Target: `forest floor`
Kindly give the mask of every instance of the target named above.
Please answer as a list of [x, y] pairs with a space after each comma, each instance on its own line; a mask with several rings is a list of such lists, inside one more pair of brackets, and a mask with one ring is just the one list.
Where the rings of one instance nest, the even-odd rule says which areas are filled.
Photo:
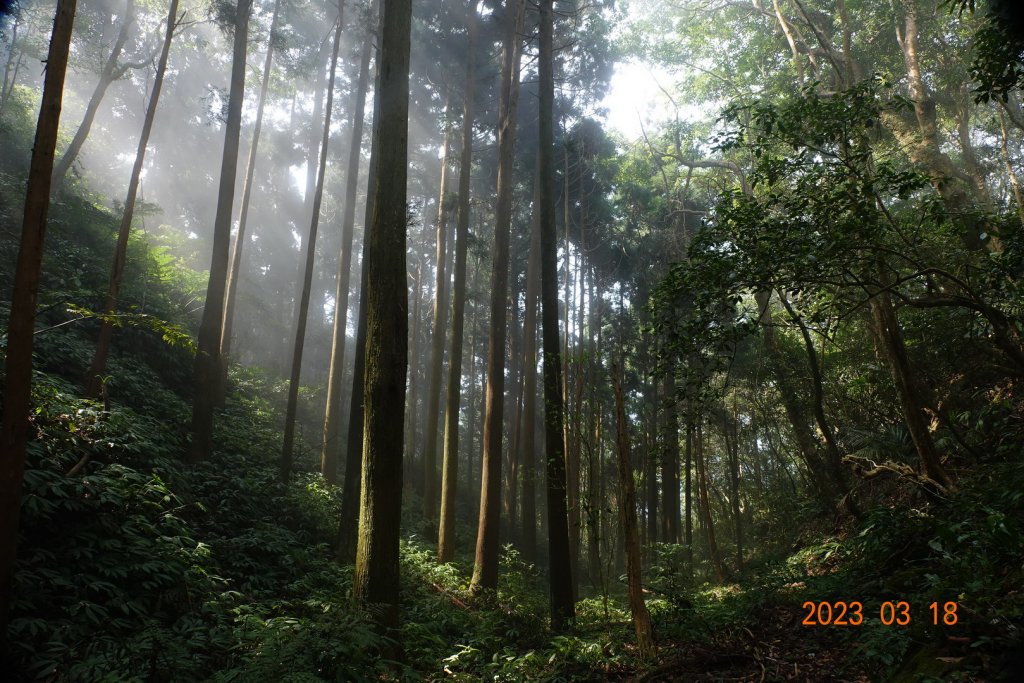
[[648, 672], [633, 677], [639, 683], [653, 683], [661, 681], [833, 681], [868, 682], [871, 678], [850, 663], [849, 646], [837, 633], [800, 626], [797, 614], [793, 609], [780, 606], [751, 619], [748, 625], [724, 629], [714, 634], [712, 642], [706, 644], [680, 643], [662, 643], [658, 658], [664, 662]]
[[[611, 579], [607, 601], [595, 593], [578, 601], [576, 625], [565, 635], [547, 630], [547, 587], [542, 573], [506, 545], [497, 600], [489, 606], [473, 605], [469, 595], [472, 525], [463, 519], [456, 563], [437, 564], [433, 545], [410, 533], [402, 542], [402, 662], [389, 661], [369, 619], [350, 606], [351, 567], [335, 563], [330, 553], [341, 503], [337, 487], [325, 487], [308, 452], [287, 485], [277, 480], [278, 413], [272, 404], [285, 388], [253, 370], [237, 371], [220, 425], [216, 458], [193, 469], [179, 462], [187, 405], [149, 365], [130, 355], [114, 359], [112, 387], [136, 409], [87, 402], [60, 373], [89, 357], [82, 337], [43, 335], [36, 393], [35, 440], [28, 464], [17, 603], [10, 633], [17, 645], [14, 680], [77, 681], [150, 678], [159, 681], [382, 680], [491, 681], [967, 681], [1024, 680], [1020, 631], [1024, 606], [1019, 590], [1024, 578], [1024, 465], [1012, 463], [964, 490], [945, 507], [879, 506], [862, 521], [831, 534], [809, 530], [811, 516], [801, 521], [801, 535], [771, 557], [748, 557], [748, 569], [723, 584], [689, 579], [678, 545], [659, 544], [646, 566], [647, 601], [659, 646], [654, 658], [639, 657], [621, 583]], [[806, 627], [804, 602], [855, 600], [864, 602], [864, 623], [857, 627]], [[903, 629], [880, 623], [877, 609], [883, 601], [906, 600], [914, 606], [914, 623]], [[951, 629], [927, 623], [930, 601], [958, 600], [960, 620]], [[415, 496], [405, 504], [404, 529], [422, 529]], [[85, 453], [93, 457], [79, 477], [67, 475]], [[698, 563], [698, 578], [709, 569]]]

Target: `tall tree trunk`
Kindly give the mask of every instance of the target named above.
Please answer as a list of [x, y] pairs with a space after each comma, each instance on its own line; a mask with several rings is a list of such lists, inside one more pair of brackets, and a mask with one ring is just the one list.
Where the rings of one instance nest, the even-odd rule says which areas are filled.
[[[537, 303], [539, 298], [541, 258], [540, 212], [536, 210], [531, 221], [531, 233], [527, 267], [523, 337], [523, 410], [521, 435], [519, 441], [520, 455], [519, 459], [523, 469], [522, 498], [521, 547], [524, 559], [528, 562], [536, 562], [537, 526], [536, 491], [537, 460], [536, 455], [536, 427], [535, 420], [537, 409], [536, 367], [537, 361]], [[540, 168], [536, 174], [537, 180], [534, 185], [534, 199], [539, 210], [539, 192]]]
[[[369, 69], [375, 35], [370, 29], [365, 39], [360, 60], [359, 72], [352, 109], [352, 129], [346, 177], [346, 188], [342, 221], [342, 241], [337, 280], [327, 396], [321, 453], [321, 472], [328, 483], [335, 483], [337, 476], [337, 465], [341, 449], [342, 387], [344, 383], [345, 351], [346, 342], [354, 233], [354, 222], [363, 134], [365, 105], [369, 75]], [[369, 16], [376, 16], [376, 1], [369, 10]]]
[[449, 562], [454, 558], [455, 538], [455, 506], [457, 498], [459, 447], [459, 426], [465, 317], [467, 261], [470, 213], [470, 183], [472, 170], [475, 82], [475, 63], [478, 19], [477, 0], [467, 2], [467, 28], [469, 36], [469, 46], [463, 94], [463, 113], [458, 196], [450, 345], [444, 431], [441, 497], [438, 543], [438, 562]]
[[420, 344], [421, 308], [426, 242], [426, 231], [423, 231], [423, 243], [424, 249], [416, 252], [417, 260], [415, 279], [412, 291], [413, 295], [412, 316], [410, 327], [410, 359], [408, 401], [406, 433], [407, 449], [410, 459], [414, 459], [418, 444], [417, 438], [419, 423], [417, 419], [417, 398], [421, 392], [418, 385], [419, 381], [421, 361]]
[[667, 543], [679, 543], [680, 514], [679, 487], [679, 425], [675, 385], [675, 367], [671, 366], [666, 377], [665, 385], [667, 414], [666, 419], [664, 456], [661, 464], [662, 482], [662, 531], [663, 541]]
[[[943, 487], [949, 488], [951, 482], [942, 465], [938, 450], [929, 430], [925, 415], [925, 404], [912, 369], [894, 308], [887, 290], [881, 290], [870, 300], [875, 324], [879, 332], [892, 371], [905, 420], [918, 456], [928, 477]], [[886, 281], [883, 275], [883, 286]]]
[[[479, 322], [479, 304], [474, 301], [470, 330], [469, 376], [473, 379], [470, 384], [470, 393], [467, 399], [468, 404], [467, 427], [467, 489], [472, 504], [475, 493], [475, 503], [479, 504], [479, 487], [476, 480], [478, 455], [482, 450], [482, 423], [478, 429], [478, 420], [482, 414], [482, 399], [486, 381], [486, 373], [482, 371], [477, 379], [477, 349]], [[480, 260], [478, 257], [474, 266], [472, 291], [478, 291]]]
[[708, 474], [704, 451], [703, 435], [701, 425], [696, 426], [696, 462], [698, 493], [700, 513], [706, 536], [707, 545], [715, 576], [715, 580], [720, 583], [724, 581], [724, 572], [720, 552], [716, 541], [710, 503]]
[[923, 76], [920, 62], [917, 0], [902, 0], [903, 12], [903, 26], [897, 25], [896, 30], [898, 42], [902, 51], [907, 72], [909, 93], [917, 123], [917, 133], [909, 135], [898, 114], [887, 116], [887, 121], [899, 141], [905, 146], [912, 161], [924, 168], [948, 210], [961, 229], [962, 241], [968, 249], [976, 250], [984, 248], [981, 232], [984, 228], [983, 223], [971, 214], [975, 203], [969, 189], [969, 183], [964, 175], [941, 148], [935, 102], [929, 92]]
[[0, 429], [0, 660], [7, 654], [6, 633], [12, 599], [12, 585], [16, 555], [21, 496], [29, 428], [32, 375], [33, 336], [54, 158], [68, 56], [77, 0], [60, 0], [56, 10], [47, 57], [43, 91], [29, 171], [21, 234], [8, 322], [3, 411]]
[[[573, 579], [573, 594], [576, 594], [578, 574], [579, 537], [579, 478], [576, 448], [577, 435], [573, 433], [572, 427], [574, 423], [573, 397], [569, 392], [571, 370], [576, 370], [569, 362], [571, 358], [569, 348], [571, 336], [571, 323], [573, 282], [571, 265], [572, 259], [570, 234], [572, 223], [569, 153], [568, 144], [563, 149], [564, 176], [563, 181], [563, 217], [565, 266], [564, 311], [562, 345], [562, 357], [565, 363], [561, 389], [563, 396], [565, 418], [563, 427], [564, 452], [566, 457], [567, 497], [569, 520], [569, 551], [571, 575]], [[563, 120], [563, 136], [565, 131]]]
[[[601, 543], [604, 537], [602, 527], [604, 495], [600, 492], [603, 467], [601, 409], [598, 390], [598, 380], [601, 370], [601, 348], [598, 340], [600, 333], [600, 300], [598, 296], [597, 271], [592, 262], [589, 269], [590, 276], [589, 297], [589, 315], [587, 330], [586, 382], [589, 388], [587, 424], [590, 437], [587, 448], [587, 482], [588, 570], [593, 588], [604, 591], [605, 582], [601, 569]], [[581, 238], [583, 253], [590, 253], [585, 240]]]
[[760, 311], [760, 324], [762, 332], [762, 339], [778, 391], [794, 434], [799, 453], [815, 485], [815, 491], [823, 506], [830, 509], [834, 507], [836, 498], [841, 487], [833, 480], [826, 465], [820, 455], [803, 406], [799, 398], [799, 392], [795, 390], [787, 361], [777, 343], [771, 307], [769, 291], [760, 291], [755, 293], [756, 302]]
[[[119, 291], [125, 265], [133, 215], [145, 157], [166, 70], [169, 52], [176, 24], [178, 0], [171, 0], [167, 18], [165, 36], [145, 117], [130, 178], [117, 240], [104, 309], [105, 316], [114, 316], [118, 308]], [[99, 397], [103, 387], [105, 370], [114, 327], [111, 319], [105, 318], [102, 323], [94, 356], [86, 381], [86, 395], [95, 398]]]
[[[352, 384], [349, 409], [348, 431], [346, 437], [346, 464], [336, 556], [341, 563], [353, 562], [356, 556], [357, 536], [362, 491], [363, 451], [364, 396], [368, 316], [369, 272], [367, 267], [370, 248], [370, 235], [374, 225], [374, 207], [378, 178], [377, 169], [380, 162], [380, 151], [381, 139], [378, 133], [381, 107], [381, 64], [380, 41], [375, 40], [375, 79], [371, 142], [371, 152], [367, 174], [366, 202], [364, 209], [364, 232], [362, 249], [359, 302], [357, 317]], [[376, 36], [380, 36], [384, 9], [383, 5], [378, 5], [378, 12], [371, 18], [378, 22]]]
[[575, 616], [573, 581], [570, 557], [563, 426], [564, 413], [562, 401], [561, 365], [558, 320], [555, 223], [553, 114], [554, 92], [553, 67], [553, 35], [552, 0], [540, 0], [539, 105], [540, 226], [541, 240], [541, 283], [546, 456], [550, 589], [552, 629], [562, 631]]
[[966, 173], [970, 180], [975, 197], [979, 206], [989, 212], [993, 208], [991, 195], [986, 180], [986, 172], [976, 153], [971, 137], [971, 125], [970, 116], [973, 102], [969, 85], [966, 81], [960, 84], [960, 90], [956, 98], [957, 107], [956, 114], [957, 136], [958, 142], [961, 149], [963, 166]]
[[22, 25], [21, 17], [16, 15], [11, 32], [11, 38], [4, 70], [3, 80], [0, 84], [0, 116], [2, 114], [17, 82], [17, 76], [24, 58], [25, 50], [21, 49], [17, 51], [17, 59], [15, 59], [15, 50], [17, 43], [19, 29]]
[[1000, 147], [1004, 163], [1006, 168], [1016, 207], [1017, 212], [1023, 226], [1024, 224], [1024, 194], [1019, 177], [1013, 165], [1008, 148], [1008, 133], [1005, 116], [1001, 107], [998, 111], [1001, 131]]
[[791, 319], [799, 327], [804, 345], [812, 380], [812, 406], [815, 420], [826, 446], [826, 465], [833, 485], [838, 495], [843, 494], [847, 488], [842, 465], [842, 457], [831, 426], [826, 417], [824, 410], [824, 384], [816, 351], [805, 322], [795, 311], [783, 292], [777, 291], [779, 298]]
[[310, 225], [306, 247], [306, 257], [297, 317], [286, 411], [283, 443], [280, 464], [280, 479], [288, 482], [292, 468], [295, 425], [301, 369], [312, 284], [317, 238], [325, 175], [333, 105], [334, 87], [343, 26], [344, 1], [338, 4], [338, 14], [326, 96], [325, 115], [319, 158], [317, 181], [312, 203]]
[[481, 589], [496, 590], [498, 576], [501, 497], [502, 431], [504, 392], [504, 370], [508, 299], [508, 258], [512, 209], [513, 167], [521, 49], [520, 37], [524, 20], [525, 0], [506, 0], [507, 13], [503, 52], [498, 131], [499, 162], [495, 214], [495, 237], [492, 258], [487, 376], [480, 497], [480, 508], [474, 568], [470, 590], [477, 594]]
[[727, 453], [730, 485], [730, 501], [733, 517], [736, 541], [737, 569], [742, 571], [743, 563], [743, 529], [740, 498], [740, 481], [739, 458], [738, 429], [738, 418], [735, 412], [737, 408], [734, 403], [731, 421], [727, 409], [723, 404], [723, 435]]
[[625, 546], [628, 595], [639, 650], [644, 657], [652, 652], [654, 644], [652, 623], [643, 596], [641, 568], [641, 555], [636, 516], [636, 497], [634, 488], [627, 419], [625, 412], [619, 365], [615, 364], [612, 369], [612, 378], [615, 397], [616, 410], [618, 465], [620, 488], [620, 516]]
[[369, 233], [367, 317], [367, 338], [365, 364], [363, 470], [358, 541], [353, 584], [353, 598], [371, 610], [380, 626], [393, 636], [398, 624], [399, 574], [399, 541], [402, 493], [403, 441], [402, 418], [405, 404], [408, 340], [408, 297], [406, 268], [408, 127], [411, 0], [384, 0], [380, 77], [380, 116], [374, 122], [374, 136], [380, 138], [378, 180], [373, 200], [373, 224]]
[[243, 185], [238, 227], [233, 247], [228, 275], [223, 328], [221, 344], [221, 353], [226, 357], [230, 356], [232, 339], [232, 332], [238, 283], [241, 273], [241, 260], [246, 237], [247, 222], [258, 150], [273, 60], [274, 38], [278, 25], [280, 5], [281, 0], [275, 0], [268, 39], [267, 51], [265, 57], [259, 99]]
[[71, 142], [54, 169], [51, 190], [59, 191], [69, 170], [80, 152], [90, 132], [100, 105], [110, 85], [124, 74], [128, 67], [119, 65], [118, 61], [135, 23], [135, 0], [127, 0], [125, 12], [119, 31], [112, 46], [110, 54], [101, 71], [99, 79], [87, 105], [83, 118]]
[[512, 401], [506, 404], [506, 422], [509, 426], [509, 447], [507, 453], [506, 465], [503, 469], [505, 476], [504, 494], [502, 498], [503, 506], [503, 525], [506, 542], [518, 545], [516, 534], [518, 509], [519, 447], [522, 406], [523, 374], [521, 349], [522, 345], [522, 329], [519, 319], [519, 288], [517, 274], [511, 277], [511, 300], [513, 304], [509, 309], [510, 342], [508, 346], [508, 373], [511, 380], [511, 389], [507, 392]]
[[432, 318], [430, 363], [423, 422], [425, 431], [423, 457], [423, 512], [426, 529], [432, 528], [436, 519], [438, 503], [438, 464], [437, 449], [439, 409], [446, 329], [448, 272], [446, 271], [448, 220], [448, 192], [452, 126], [449, 120], [451, 91], [448, 86], [445, 98], [445, 129], [442, 148], [441, 170], [435, 245], [435, 280]]
[[691, 475], [692, 469], [694, 427], [687, 412], [685, 455], [685, 479], [684, 492], [685, 518], [684, 541], [686, 549], [689, 576], [693, 576], [693, 550], [692, 479]]
[[644, 466], [644, 479], [646, 491], [647, 513], [646, 523], [647, 533], [646, 543], [649, 549], [658, 541], [658, 501], [659, 495], [657, 479], [658, 459], [658, 415], [659, 395], [657, 383], [652, 377], [647, 384], [651, 393], [650, 408], [647, 433], [648, 435]]
[[198, 346], [194, 368], [193, 414], [191, 427], [192, 439], [186, 454], [186, 462], [193, 464], [208, 458], [212, 452], [214, 412], [220, 392], [223, 358], [221, 346], [230, 236], [237, 166], [246, 65], [246, 49], [252, 0], [237, 0], [231, 76], [227, 117], [212, 248], [210, 272], [203, 314], [198, 337]]

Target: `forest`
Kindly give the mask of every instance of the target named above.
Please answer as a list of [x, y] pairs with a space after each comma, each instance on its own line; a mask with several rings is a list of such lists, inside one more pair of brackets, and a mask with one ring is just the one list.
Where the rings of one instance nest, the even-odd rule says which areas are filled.
[[972, 682], [1024, 681], [1024, 384], [1024, 5], [1007, 0], [0, 0], [0, 679], [19, 682], [626, 681]]

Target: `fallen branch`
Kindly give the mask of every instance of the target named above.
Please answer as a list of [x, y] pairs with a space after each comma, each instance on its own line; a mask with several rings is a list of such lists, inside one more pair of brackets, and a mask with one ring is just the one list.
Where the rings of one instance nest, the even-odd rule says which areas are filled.
[[843, 463], [849, 463], [852, 467], [854, 474], [865, 480], [871, 479], [884, 474], [893, 474], [899, 478], [908, 480], [927, 489], [943, 494], [947, 494], [949, 489], [926, 475], [920, 473], [908, 465], [891, 461], [885, 461], [879, 464], [867, 458], [851, 455], [847, 455], [842, 458]]

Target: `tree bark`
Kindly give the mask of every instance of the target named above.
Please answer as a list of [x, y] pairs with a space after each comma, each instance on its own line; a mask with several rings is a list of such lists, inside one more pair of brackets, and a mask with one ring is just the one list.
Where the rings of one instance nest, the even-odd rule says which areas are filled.
[[285, 482], [289, 481], [292, 465], [295, 424], [301, 369], [312, 284], [316, 245], [326, 168], [333, 104], [334, 87], [343, 26], [344, 0], [338, 6], [337, 28], [335, 32], [326, 97], [325, 112], [316, 184], [312, 203], [310, 225], [305, 252], [306, 256], [301, 290], [298, 308], [287, 402], [283, 442], [280, 464], [280, 479]]
[[662, 482], [662, 540], [667, 543], [676, 543], [680, 542], [679, 533], [680, 520], [679, 481], [679, 425], [675, 386], [675, 369], [673, 365], [666, 376], [665, 387], [667, 411], [666, 420], [664, 457], [661, 464]]
[[[367, 267], [370, 247], [370, 236], [374, 225], [373, 221], [381, 141], [378, 124], [381, 110], [381, 58], [379, 41], [376, 41], [375, 58], [376, 62], [370, 160], [367, 175], [367, 190], [364, 212], [364, 232], [362, 250], [362, 263], [354, 355], [354, 362], [349, 410], [348, 431], [346, 437], [346, 465], [342, 496], [342, 503], [336, 556], [341, 563], [353, 562], [356, 554], [357, 536], [362, 491], [363, 451], [364, 396], [368, 318], [369, 272]], [[380, 35], [384, 10], [383, 6], [378, 6], [376, 36]]]
[[523, 339], [523, 404], [522, 427], [519, 443], [521, 465], [523, 469], [522, 486], [522, 498], [521, 547], [524, 559], [528, 562], [536, 562], [537, 529], [536, 482], [537, 469], [535, 424], [537, 391], [536, 383], [537, 345], [537, 306], [540, 290], [541, 247], [539, 197], [540, 171], [538, 167], [534, 191], [535, 209], [531, 223], [531, 233], [527, 267]]
[[636, 498], [633, 481], [633, 471], [631, 461], [627, 419], [625, 412], [619, 365], [615, 364], [612, 369], [612, 379], [615, 397], [616, 411], [618, 466], [620, 489], [620, 516], [625, 546], [628, 596], [638, 647], [642, 656], [650, 655], [654, 646], [652, 622], [643, 597], [640, 543], [636, 517]]
[[[118, 308], [119, 292], [127, 255], [127, 250], [134, 210], [147, 148], [165, 75], [169, 52], [176, 25], [178, 0], [171, 0], [167, 17], [165, 36], [137, 148], [136, 156], [131, 174], [118, 234], [104, 309], [105, 316], [114, 316]], [[96, 399], [101, 395], [114, 326], [108, 317], [102, 321], [94, 357], [86, 379], [86, 395]]]
[[470, 183], [472, 170], [475, 84], [475, 63], [478, 19], [477, 0], [469, 0], [467, 7], [467, 28], [469, 40], [468, 55], [463, 93], [463, 113], [458, 196], [450, 345], [445, 415], [440, 513], [438, 543], [438, 562], [449, 562], [454, 558], [455, 538], [455, 506], [457, 498], [459, 447], [459, 427], [465, 318], [467, 264], [470, 212]]
[[811, 431], [804, 407], [799, 399], [799, 393], [793, 386], [792, 377], [786, 360], [776, 341], [770, 301], [770, 291], [762, 291], [754, 294], [760, 313], [760, 323], [762, 331], [762, 339], [778, 392], [784, 407], [798, 447], [798, 451], [815, 486], [816, 492], [823, 506], [829, 509], [834, 508], [836, 496], [841, 488], [833, 480], [819, 452], [814, 436]]
[[448, 273], [446, 269], [448, 221], [448, 173], [450, 162], [452, 126], [448, 120], [450, 109], [450, 85], [445, 96], [445, 129], [442, 150], [440, 186], [438, 200], [438, 212], [435, 237], [435, 276], [431, 336], [431, 349], [426, 401], [424, 406], [423, 495], [423, 512], [426, 529], [433, 527], [436, 519], [438, 503], [438, 464], [437, 451], [439, 410], [446, 330]]
[[715, 575], [715, 580], [720, 583], [724, 581], [724, 571], [720, 552], [716, 540], [710, 504], [709, 485], [704, 449], [702, 429], [699, 423], [696, 428], [696, 443], [695, 454], [699, 503], [700, 513], [704, 528], [710, 557]]
[[[241, 260], [245, 242], [248, 216], [254, 175], [271, 72], [273, 58], [274, 36], [278, 25], [280, 5], [280, 0], [275, 0], [268, 39], [267, 51], [264, 62], [261, 86], [252, 140], [249, 151], [240, 207], [238, 228], [233, 247], [228, 275], [223, 328], [221, 344], [221, 353], [226, 357], [230, 356], [237, 287], [241, 272]], [[226, 377], [222, 377], [222, 382], [226, 381]]]
[[32, 357], [34, 324], [56, 144], [68, 56], [77, 0], [60, 0], [56, 10], [48, 53], [42, 98], [30, 165], [8, 325], [5, 367], [4, 407], [0, 429], [0, 659], [7, 654], [6, 634], [12, 599], [12, 586], [17, 547], [19, 519], [29, 425], [32, 378]]
[[925, 405], [908, 357], [901, 330], [888, 291], [882, 290], [871, 299], [871, 306], [875, 324], [879, 332], [890, 365], [906, 423], [919, 458], [928, 477], [944, 488], [951, 487], [951, 481], [945, 471], [925, 417]]
[[513, 167], [521, 49], [521, 35], [525, 9], [525, 0], [507, 0], [499, 110], [498, 135], [499, 161], [495, 215], [495, 236], [492, 259], [487, 377], [483, 443], [484, 450], [481, 477], [480, 509], [474, 567], [470, 590], [478, 594], [482, 589], [497, 590], [501, 501], [502, 433], [504, 393], [505, 345], [507, 328], [508, 288], [508, 258], [512, 207]]
[[782, 291], [777, 291], [779, 298], [790, 317], [800, 331], [808, 361], [808, 365], [812, 379], [812, 407], [816, 423], [825, 443], [826, 451], [826, 466], [837, 495], [843, 495], [847, 489], [845, 475], [842, 468], [842, 457], [835, 439], [833, 430], [826, 417], [824, 410], [824, 386], [817, 354], [809, 332], [803, 320], [795, 311]]
[[684, 500], [685, 514], [684, 543], [686, 548], [689, 576], [693, 576], [693, 528], [692, 523], [693, 519], [692, 510], [692, 461], [694, 428], [687, 413], [685, 456], [685, 495]]
[[236, 9], [230, 90], [213, 238], [210, 272], [203, 314], [198, 337], [198, 345], [194, 368], [193, 414], [191, 427], [192, 439], [186, 454], [186, 462], [192, 465], [208, 458], [212, 452], [214, 412], [220, 392], [223, 358], [221, 346], [231, 224], [237, 167], [242, 108], [245, 82], [247, 37], [252, 0], [238, 0]]
[[649, 551], [658, 540], [658, 502], [659, 494], [657, 481], [658, 457], [658, 413], [659, 395], [657, 383], [652, 377], [648, 384], [651, 396], [647, 433], [647, 446], [645, 454], [644, 475], [647, 514], [646, 523], [647, 536], [646, 541]]
[[373, 223], [369, 234], [367, 312], [367, 339], [365, 361], [363, 467], [358, 541], [353, 584], [354, 600], [370, 609], [381, 629], [394, 636], [398, 626], [399, 574], [399, 542], [402, 494], [403, 430], [394, 426], [403, 424], [408, 360], [408, 299], [406, 265], [407, 233], [407, 181], [411, 0], [384, 0], [380, 76], [380, 116], [374, 122], [374, 136], [379, 139], [378, 181], [373, 199]]
[[541, 278], [545, 423], [550, 587], [552, 628], [556, 631], [564, 630], [575, 615], [573, 581], [570, 556], [563, 429], [564, 411], [562, 400], [561, 366], [558, 319], [555, 222], [553, 114], [554, 92], [553, 67], [553, 33], [552, 0], [540, 0], [539, 104], [540, 227], [541, 239]]
[[743, 529], [740, 499], [740, 478], [738, 432], [738, 418], [735, 412], [736, 408], [734, 402], [733, 413], [730, 420], [727, 407], [723, 405], [723, 435], [727, 450], [730, 485], [730, 502], [733, 516], [736, 542], [736, 555], [737, 569], [742, 571], [743, 563]]
[[0, 115], [2, 115], [17, 82], [17, 78], [25, 53], [24, 49], [18, 50], [15, 60], [15, 50], [17, 43], [19, 29], [22, 24], [20, 16], [16, 16], [12, 27], [10, 45], [8, 51], [8, 57], [5, 64], [3, 80], [0, 84]]
[[903, 12], [903, 27], [896, 26], [897, 39], [902, 51], [907, 72], [909, 93], [913, 106], [918, 129], [916, 135], [909, 135], [899, 115], [887, 115], [886, 120], [899, 141], [905, 145], [912, 161], [924, 168], [954, 221], [960, 226], [963, 245], [968, 249], [977, 250], [984, 248], [982, 237], [983, 225], [972, 213], [975, 203], [969, 189], [969, 182], [945, 152], [941, 150], [935, 102], [929, 92], [923, 76], [920, 62], [917, 0], [902, 0]]
[[[325, 415], [321, 453], [321, 472], [327, 482], [332, 484], [336, 482], [341, 443], [342, 387], [344, 383], [345, 351], [346, 344], [354, 233], [354, 222], [363, 134], [365, 105], [369, 76], [369, 69], [375, 35], [372, 29], [367, 31], [360, 60], [359, 72], [352, 109], [352, 129], [346, 177], [346, 188], [342, 221], [342, 242], [335, 298], [335, 307]], [[369, 11], [369, 16], [377, 15], [375, 1]]]

